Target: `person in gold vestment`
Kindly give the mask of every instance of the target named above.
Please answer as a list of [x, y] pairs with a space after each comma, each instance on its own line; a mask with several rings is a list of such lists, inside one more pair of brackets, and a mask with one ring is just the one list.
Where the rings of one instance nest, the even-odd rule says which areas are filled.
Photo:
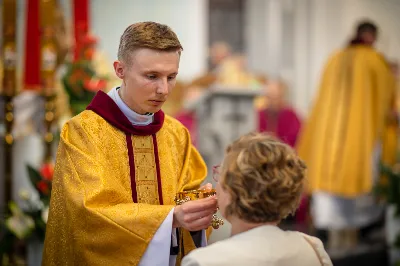
[[379, 164], [382, 160], [389, 164], [395, 161], [396, 138], [391, 137], [396, 127], [396, 119], [392, 118], [395, 97], [394, 84], [394, 79], [389, 66], [384, 57], [373, 48], [377, 35], [377, 27], [369, 21], [358, 24], [356, 36], [347, 47], [336, 53], [328, 60], [322, 78], [317, 98], [309, 117], [300, 133], [297, 150], [300, 156], [308, 164], [309, 189], [313, 197], [313, 221], [317, 229], [329, 229], [328, 239], [329, 248], [350, 248], [356, 246], [358, 239], [358, 230], [377, 221], [382, 213], [382, 208], [376, 204], [371, 192], [379, 177]]
[[178, 121], [164, 114], [161, 108], [175, 84], [182, 47], [176, 35], [168, 26], [152, 22], [141, 22], [129, 26], [121, 36], [117, 59], [114, 63], [115, 74], [122, 80], [122, 84], [106, 93], [99, 91], [87, 109], [67, 122], [62, 129], [55, 170], [43, 257], [43, 265], [179, 265], [180, 258], [196, 247], [206, 245], [205, 231], [209, 226], [217, 204], [215, 197], [188, 202], [175, 207], [174, 198], [177, 192], [199, 188], [206, 175], [206, 166], [198, 151], [192, 146], [189, 133]]

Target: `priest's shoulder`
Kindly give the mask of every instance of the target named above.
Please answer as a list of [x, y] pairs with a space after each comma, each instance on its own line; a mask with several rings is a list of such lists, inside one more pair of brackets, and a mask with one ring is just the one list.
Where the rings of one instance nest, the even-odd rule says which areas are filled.
[[185, 138], [189, 137], [189, 130], [178, 120], [168, 115], [165, 115], [165, 118], [164, 123], [162, 129], [168, 131], [168, 133], [179, 136], [180, 138], [184, 137]]
[[329, 67], [334, 65], [342, 56], [346, 50], [340, 49], [332, 52], [328, 57], [325, 62], [325, 68], [329, 68]]
[[61, 136], [66, 136], [70, 130], [76, 130], [88, 133], [88, 131], [92, 131], [91, 128], [93, 129], [97, 128], [98, 129], [104, 128], [104, 126], [109, 125], [108, 122], [94, 112], [89, 110], [86, 110], [68, 120], [63, 126], [61, 134]]
[[377, 50], [372, 47], [364, 46], [358, 48], [359, 53], [359, 57], [357, 58], [363, 62], [367, 63], [368, 64], [363, 64], [369, 66], [376, 70], [390, 71], [390, 64], [386, 57], [385, 58], [384, 54]]
[[369, 60], [373, 60], [378, 62], [381, 63], [388, 64], [388, 62], [384, 55], [379, 51], [372, 47], [363, 45], [359, 45], [352, 48], [358, 51], [361, 58]]

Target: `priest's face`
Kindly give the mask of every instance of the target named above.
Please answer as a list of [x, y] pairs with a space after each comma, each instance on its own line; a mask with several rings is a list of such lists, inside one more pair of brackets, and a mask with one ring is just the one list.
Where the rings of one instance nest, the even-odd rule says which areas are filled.
[[141, 48], [133, 52], [127, 60], [129, 62], [118, 61], [114, 62], [114, 68], [117, 75], [123, 82], [120, 91], [120, 95], [123, 101], [134, 111], [140, 114], [153, 113], [159, 111], [166, 100], [169, 94], [175, 85], [179, 67], [180, 55], [178, 51], [161, 51], [145, 48]]

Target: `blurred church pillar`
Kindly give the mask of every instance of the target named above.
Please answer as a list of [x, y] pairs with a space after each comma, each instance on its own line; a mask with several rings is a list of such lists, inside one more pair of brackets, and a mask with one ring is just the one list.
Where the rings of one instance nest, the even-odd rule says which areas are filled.
[[296, 5], [298, 1], [290, 0], [247, 0], [245, 9], [246, 15], [246, 52], [248, 56], [248, 60], [250, 69], [258, 73], [266, 75], [270, 79], [279, 78], [283, 78], [288, 85], [290, 90], [288, 94], [290, 102], [293, 100], [292, 94], [294, 59], [294, 37], [295, 23], [294, 18]]
[[272, 77], [276, 77], [280, 76], [281, 69], [282, 65], [282, 37], [283, 33], [282, 8], [282, 0], [268, 0], [265, 11], [264, 21], [267, 34], [267, 41], [268, 39], [266, 50], [268, 75]]
[[328, 0], [247, 0], [246, 5], [246, 48], [249, 59], [249, 65], [252, 70], [266, 74], [269, 78], [283, 78], [289, 85], [289, 102], [303, 115], [307, 115], [309, 109], [316, 92], [323, 65], [335, 48], [340, 48], [347, 36], [341, 19], [336, 19], [342, 15], [351, 16], [346, 9], [353, 4], [343, 0], [332, 1]]
[[267, 5], [268, 1], [262, 0], [249, 0], [245, 2], [245, 3], [245, 48], [248, 59], [249, 68], [253, 71], [259, 73], [263, 73], [267, 74], [269, 69], [268, 64], [268, 57], [266, 52], [267, 50], [268, 43], [266, 25], [266, 15]]
[[294, 9], [295, 9], [294, 16], [294, 43], [293, 47], [294, 63], [292, 90], [292, 101], [293, 105], [300, 113], [305, 114], [308, 108], [310, 83], [309, 73], [310, 71], [310, 64], [309, 59], [311, 55], [310, 42], [310, 37], [311, 33], [310, 29], [311, 17], [310, 19], [311, 11], [311, 0], [303, 0], [299, 1], [296, 1]]

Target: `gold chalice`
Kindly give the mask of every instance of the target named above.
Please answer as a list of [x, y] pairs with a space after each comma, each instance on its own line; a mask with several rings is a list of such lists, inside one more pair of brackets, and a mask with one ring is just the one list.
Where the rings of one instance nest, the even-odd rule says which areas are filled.
[[[198, 189], [200, 190], [195, 190], [185, 191], [177, 193], [174, 200], [177, 205], [180, 205], [188, 201], [201, 199], [216, 195], [216, 193], [215, 189], [208, 190], [204, 189]], [[224, 224], [224, 221], [215, 214], [213, 214], [211, 225], [214, 229], [218, 229], [219, 227], [220, 226]]]

